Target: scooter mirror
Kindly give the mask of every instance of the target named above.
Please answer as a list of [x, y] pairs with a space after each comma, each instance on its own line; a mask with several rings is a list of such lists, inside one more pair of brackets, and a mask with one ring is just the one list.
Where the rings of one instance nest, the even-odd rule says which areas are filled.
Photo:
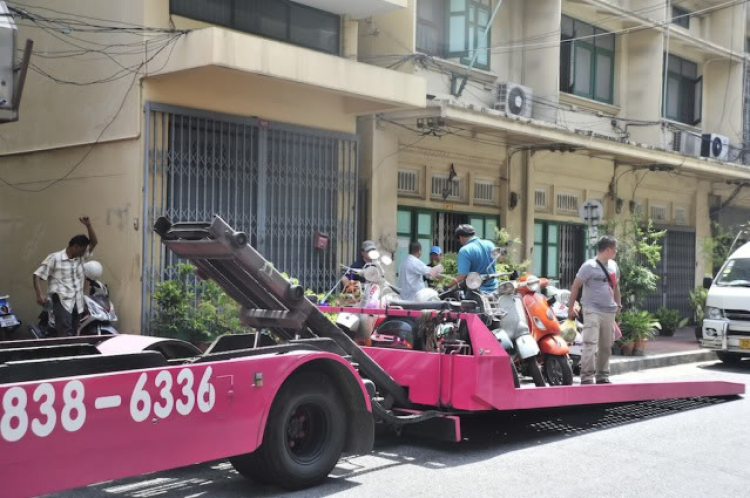
[[380, 259], [380, 253], [376, 250], [372, 250], [367, 253], [367, 255], [371, 261], [376, 261]]
[[378, 282], [380, 275], [377, 266], [369, 266], [364, 269], [364, 276], [367, 281], [372, 282]]
[[491, 257], [495, 260], [499, 259], [501, 257], [506, 254], [506, 250], [502, 248], [498, 247], [495, 247], [491, 252]]
[[384, 265], [386, 266], [390, 266], [393, 262], [390, 256], [385, 255], [380, 258], [380, 262]]

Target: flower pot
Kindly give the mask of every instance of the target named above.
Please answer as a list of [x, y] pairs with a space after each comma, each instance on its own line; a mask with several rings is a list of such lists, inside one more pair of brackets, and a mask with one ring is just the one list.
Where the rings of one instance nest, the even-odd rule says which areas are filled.
[[633, 355], [636, 356], [644, 356], [645, 354], [645, 350], [648, 340], [649, 339], [640, 339], [635, 341], [634, 346]]
[[627, 343], [623, 343], [621, 347], [621, 354], [624, 356], [631, 356], [633, 353], [635, 344], [631, 342]]
[[663, 328], [658, 335], [666, 337], [670, 337], [674, 336], [675, 332], [675, 329]]

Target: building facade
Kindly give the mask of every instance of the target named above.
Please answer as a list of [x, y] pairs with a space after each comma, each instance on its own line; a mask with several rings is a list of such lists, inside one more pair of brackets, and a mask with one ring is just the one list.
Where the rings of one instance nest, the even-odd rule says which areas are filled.
[[[14, 11], [21, 40], [32, 37], [36, 43], [19, 122], [0, 126], [0, 257], [0, 293], [8, 293], [25, 321], [36, 315], [30, 276], [45, 255], [60, 248], [80, 229], [76, 217], [90, 215], [101, 241], [96, 256], [102, 263], [125, 332], [141, 332], [147, 325], [154, 284], [172, 275], [175, 259], [163, 251], [151, 228], [160, 215], [175, 221], [206, 219], [217, 213], [242, 230], [278, 267], [318, 290], [331, 287], [363, 238], [373, 238], [381, 248], [402, 258], [409, 239], [455, 251], [454, 227], [469, 221], [488, 239], [501, 226], [522, 241], [514, 257], [531, 260], [534, 272], [569, 282], [585, 255], [586, 237], [577, 209], [588, 199], [600, 200], [608, 217], [643, 215], [668, 230], [659, 288], [648, 304], [685, 308], [687, 293], [707, 272], [700, 243], [711, 231], [711, 212], [718, 221], [741, 220], [750, 212], [750, 169], [744, 165], [749, 123], [743, 112], [747, 84], [745, 42], [750, 34], [746, 1], [587, 0], [308, 0], [296, 2], [168, 0], [101, 1], [75, 0], [62, 9], [53, 1]], [[327, 250], [313, 247], [327, 239]]]
[[747, 7], [745, 2], [550, 0], [415, 0], [405, 9], [360, 21], [360, 60], [422, 76], [427, 81], [427, 108], [421, 111], [401, 111], [360, 119], [360, 135], [368, 151], [362, 165], [373, 176], [368, 233], [382, 240], [418, 240], [456, 250], [452, 229], [457, 223], [471, 222], [488, 238], [494, 226], [504, 226], [523, 243], [515, 258], [530, 261], [534, 272], [570, 284], [586, 254], [586, 228], [578, 212], [583, 202], [594, 199], [602, 203], [606, 218], [640, 215], [666, 230], [658, 291], [647, 300], [651, 309], [666, 306], [688, 313], [687, 295], [708, 270], [701, 253], [702, 241], [711, 231], [711, 202], [731, 200], [725, 212], [748, 218], [750, 169], [744, 166], [743, 76], [746, 62]]
[[[174, 274], [175, 258], [165, 252], [151, 227], [161, 215], [174, 221], [209, 220], [216, 213], [246, 233], [276, 266], [316, 289], [329, 288], [338, 278], [340, 263], [349, 263], [356, 252], [360, 211], [358, 175], [361, 142], [357, 136], [357, 116], [424, 107], [426, 91], [423, 78], [357, 61], [359, 19], [406, 7], [405, 0], [340, 0], [298, 2], [165, 0], [119, 1], [68, 1], [64, 10], [53, 1], [13, 12], [20, 27], [19, 39], [34, 38], [35, 46], [19, 122], [2, 126], [0, 153], [0, 213], [2, 292], [10, 294], [21, 317], [31, 321], [37, 312], [31, 288], [31, 275], [46, 254], [64, 248], [69, 238], [82, 230], [76, 218], [89, 215], [101, 241], [95, 256], [103, 265], [123, 331], [137, 333], [146, 329], [154, 284]], [[313, 245], [327, 239], [327, 248], [316, 249]]]

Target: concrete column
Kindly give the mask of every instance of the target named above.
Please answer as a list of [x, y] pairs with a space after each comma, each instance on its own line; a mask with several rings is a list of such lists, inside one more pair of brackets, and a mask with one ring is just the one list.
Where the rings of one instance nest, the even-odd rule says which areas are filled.
[[533, 259], [532, 251], [534, 247], [534, 232], [535, 210], [534, 202], [535, 194], [535, 171], [533, 163], [533, 157], [531, 152], [523, 152], [524, 176], [524, 184], [525, 192], [522, 196], [524, 209], [524, 233], [525, 259]]
[[550, 105], [541, 105], [535, 102], [533, 109], [533, 118], [552, 122], [556, 122], [556, 105], [559, 95], [559, 35], [562, 8], [560, 0], [525, 0], [524, 5], [525, 11], [524, 22], [524, 37], [534, 39], [533, 45], [544, 43], [549, 43], [549, 48], [542, 48], [534, 46], [524, 50], [523, 57], [523, 83], [533, 86], [537, 100], [542, 100], [550, 103]]
[[358, 37], [359, 25], [358, 21], [352, 19], [348, 16], [343, 16], [341, 22], [341, 56], [348, 59], [357, 60], [358, 48]]
[[[361, 184], [367, 187], [368, 192], [367, 205], [367, 220], [365, 230], [366, 237], [374, 241], [380, 249], [395, 254], [397, 239], [397, 185], [399, 156], [398, 152], [400, 145], [398, 135], [391, 129], [378, 125], [375, 117], [369, 116], [358, 119], [358, 132], [361, 138], [360, 172]], [[396, 268], [392, 265], [387, 269], [389, 280], [394, 281]]]
[[[623, 114], [632, 119], [657, 122], [661, 120], [662, 83], [663, 50], [664, 44], [662, 34], [655, 30], [643, 30], [622, 36], [628, 46], [627, 59], [627, 79], [626, 86], [623, 90], [626, 95], [627, 108], [622, 108]], [[661, 146], [663, 142], [659, 124], [652, 126], [629, 127], [630, 139], [638, 142]]]
[[717, 133], [729, 137], [731, 143], [736, 144], [741, 143], [742, 139], [743, 79], [743, 63], [724, 60], [714, 60], [703, 64], [703, 74], [704, 96], [702, 125], [705, 133]]
[[709, 213], [709, 199], [711, 187], [709, 181], [703, 180], [698, 182], [695, 196], [695, 216], [696, 238], [696, 259], [695, 286], [701, 285], [704, 276], [708, 274], [713, 274], [713, 269], [708, 256], [703, 253], [703, 242], [705, 238], [711, 236], [711, 223]]
[[[527, 203], [526, 196], [526, 190], [524, 186], [525, 167], [524, 152], [518, 152], [512, 156], [510, 167], [506, 171], [506, 177], [509, 181], [504, 183], [504, 188], [500, 190], [503, 196], [504, 202], [508, 203], [504, 212], [505, 216], [502, 221], [511, 238], [513, 239], [517, 238], [522, 241], [522, 247], [511, 247], [512, 255], [515, 261], [521, 262], [525, 259], [526, 251], [526, 230], [525, 225], [526, 215], [525, 204]], [[518, 204], [512, 211], [509, 206], [511, 193], [515, 193], [518, 197]]]

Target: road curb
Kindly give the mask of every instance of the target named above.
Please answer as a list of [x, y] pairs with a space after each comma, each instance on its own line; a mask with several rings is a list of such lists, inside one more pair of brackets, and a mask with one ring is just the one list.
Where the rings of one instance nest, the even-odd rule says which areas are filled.
[[689, 363], [717, 360], [716, 352], [709, 350], [696, 350], [683, 352], [631, 358], [623, 359], [612, 359], [610, 363], [610, 374], [613, 375], [648, 369], [670, 366]]

